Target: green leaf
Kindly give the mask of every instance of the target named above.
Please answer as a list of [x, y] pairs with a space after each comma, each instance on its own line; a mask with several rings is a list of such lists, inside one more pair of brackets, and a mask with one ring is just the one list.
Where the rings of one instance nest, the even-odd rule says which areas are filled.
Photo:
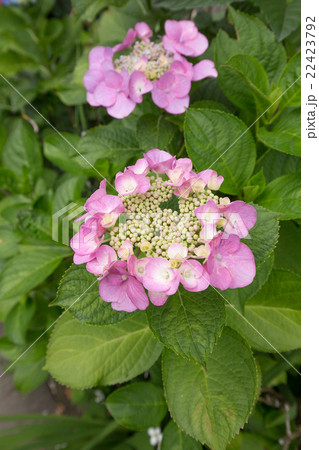
[[84, 20], [93, 21], [95, 17], [101, 10], [113, 5], [121, 7], [126, 4], [128, 0], [72, 0], [72, 4], [74, 8], [76, 13]]
[[261, 167], [261, 170], [251, 177], [246, 186], [243, 188], [244, 198], [247, 203], [254, 201], [256, 197], [264, 191], [266, 185], [266, 181], [263, 173], [263, 169]]
[[35, 302], [31, 300], [24, 303], [18, 303], [11, 309], [6, 318], [5, 323], [5, 333], [8, 338], [13, 342], [17, 344], [24, 344], [26, 339], [26, 334], [29, 324], [31, 320], [34, 315], [36, 307]]
[[62, 89], [57, 90], [57, 95], [59, 98], [65, 105], [70, 106], [80, 105], [86, 103], [86, 91], [84, 87], [76, 84], [75, 83], [71, 83], [66, 87]]
[[273, 211], [280, 213], [279, 218], [283, 220], [294, 219], [300, 218], [301, 214], [301, 184], [300, 173], [292, 173], [280, 177], [274, 180], [267, 185], [264, 191], [256, 200], [259, 204]]
[[16, 193], [19, 192], [20, 179], [18, 175], [13, 171], [9, 169], [2, 167], [0, 169], [0, 182], [1, 190], [6, 189], [4, 190], [8, 190], [12, 193]]
[[[111, 124], [104, 126], [99, 126], [88, 130], [80, 142], [78, 148], [79, 151], [82, 156], [77, 156], [75, 160], [83, 159], [83, 157], [93, 165], [100, 159], [104, 160], [106, 159], [113, 163], [119, 163], [119, 154], [120, 156], [120, 164], [122, 168], [128, 160], [139, 155], [141, 152], [137, 140], [133, 131], [123, 127], [119, 122], [112, 122]], [[89, 166], [85, 161], [84, 163], [88, 168]]]
[[278, 78], [286, 62], [286, 55], [283, 46], [277, 42], [275, 36], [267, 27], [263, 22], [256, 18], [229, 7], [229, 18], [236, 28], [237, 40], [231, 39], [223, 30], [219, 30], [216, 38], [215, 53], [215, 62], [218, 71], [221, 65], [226, 63], [233, 56], [239, 54], [245, 54], [253, 56], [262, 64], [268, 75], [270, 81], [276, 81]]
[[255, 170], [259, 170], [262, 168], [267, 183], [285, 174], [297, 172], [301, 170], [301, 162], [299, 157], [294, 156], [290, 155], [280, 152], [269, 149], [258, 159]]
[[71, 202], [73, 202], [81, 197], [81, 193], [84, 187], [86, 181], [86, 177], [82, 175], [73, 175], [65, 174], [60, 180], [60, 182], [54, 194], [52, 212], [54, 213], [60, 210], [66, 206]]
[[163, 438], [161, 444], [161, 450], [201, 450], [202, 448], [201, 444], [189, 436], [185, 433], [171, 420], [165, 428], [163, 432]]
[[205, 8], [211, 7], [215, 5], [225, 5], [230, 3], [234, 0], [180, 0], [177, 2], [170, 0], [160, 0], [155, 3], [159, 7], [168, 9], [172, 11], [179, 11], [184, 9]]
[[79, 389], [83, 389], [98, 385], [111, 385], [125, 382], [148, 370], [158, 358], [162, 350], [162, 346], [154, 336], [148, 326], [144, 313], [139, 313], [117, 324], [105, 326], [97, 326], [85, 324], [73, 318], [71, 314], [65, 313], [58, 322], [53, 332], [48, 346], [46, 368], [59, 383]]
[[283, 110], [289, 107], [295, 107], [300, 105], [301, 103], [301, 53], [299, 52], [290, 59], [288, 63], [285, 67], [279, 79], [278, 85], [284, 93], [287, 89], [287, 92], [283, 96], [280, 101], [280, 109]]
[[99, 283], [94, 275], [90, 273], [86, 270], [85, 265], [77, 265], [73, 264], [65, 273], [61, 281], [56, 298], [50, 305], [56, 306], [60, 306], [66, 309], [70, 308], [70, 312], [79, 320], [91, 324], [103, 325], [115, 323], [133, 315], [122, 311], [116, 311], [112, 309], [110, 304], [102, 300], [99, 294]]
[[230, 101], [240, 108], [249, 110], [255, 114], [260, 114], [271, 105], [268, 98], [269, 90], [269, 82], [265, 70], [259, 61], [251, 55], [240, 54], [232, 57], [228, 60], [226, 64], [220, 66], [218, 72], [219, 76], [218, 78], [223, 91]]
[[258, 205], [253, 204], [253, 205], [257, 212], [257, 220], [255, 225], [249, 232], [248, 236], [242, 242], [249, 246], [253, 253], [255, 258], [256, 265], [258, 265], [265, 260], [274, 249], [278, 239], [279, 231], [278, 214], [272, 212]]
[[297, 156], [301, 156], [301, 130], [300, 126], [301, 118], [301, 112], [298, 108], [297, 110], [291, 110], [279, 118], [270, 131], [266, 127], [262, 127], [258, 130], [257, 135], [258, 139], [267, 147], [286, 153]]
[[58, 167], [63, 170], [74, 174], [85, 173], [88, 166], [84, 159], [80, 157], [78, 159], [78, 146], [81, 138], [75, 134], [67, 133], [61, 133], [62, 136], [56, 134], [52, 134], [46, 137], [44, 143], [44, 153], [45, 157]]
[[141, 431], [146, 430], [150, 427], [154, 427], [158, 426], [166, 414], [167, 408], [162, 390], [149, 382], [131, 383], [116, 390], [109, 395], [106, 400], [106, 405], [109, 411], [115, 420], [123, 426], [129, 429]]
[[257, 0], [256, 2], [257, 4], [265, 14], [271, 28], [275, 33], [279, 41], [281, 41], [285, 38], [300, 25], [301, 11], [300, 6], [300, 0]]
[[136, 132], [137, 134], [137, 138], [140, 148], [146, 151], [155, 148], [167, 150], [169, 144], [173, 138], [176, 128], [174, 125], [165, 119], [165, 116], [157, 116], [150, 114], [143, 115], [139, 120], [138, 119]]
[[197, 440], [216, 450], [223, 450], [231, 439], [245, 423], [258, 396], [260, 383], [258, 369], [250, 349], [242, 337], [237, 333], [229, 328], [224, 328], [223, 333], [214, 347], [213, 352], [208, 356], [207, 368], [178, 356], [166, 348], [163, 355], [163, 374], [165, 393], [171, 415], [178, 426]]
[[180, 355], [194, 360], [205, 365], [207, 358], [219, 336], [225, 322], [225, 308], [223, 299], [211, 288], [201, 292], [189, 292], [181, 287], [174, 295], [170, 296], [164, 305], [160, 307], [151, 305], [147, 309], [148, 317], [151, 329], [159, 340], [166, 346], [173, 350]]
[[13, 297], [27, 292], [45, 280], [57, 267], [65, 256], [69, 256], [70, 252], [69, 248], [50, 246], [37, 246], [36, 249], [24, 252], [15, 256], [7, 262], [2, 272], [0, 279], [0, 297], [5, 298]]
[[275, 268], [286, 268], [300, 274], [301, 270], [301, 229], [299, 225], [292, 221], [282, 221], [280, 227], [280, 235], [278, 243], [275, 250]]
[[42, 339], [29, 349], [27, 353], [16, 363], [13, 378], [13, 382], [16, 389], [23, 393], [27, 393], [35, 389], [39, 386], [45, 381], [48, 376], [48, 372], [42, 369], [45, 363], [45, 353], [47, 344], [46, 340], [42, 338]]
[[245, 305], [243, 314], [245, 319], [230, 308], [227, 312], [227, 321], [228, 325], [235, 329], [244, 336], [247, 340], [255, 349], [266, 352], [287, 351], [300, 347], [300, 322], [301, 318], [300, 305], [300, 277], [285, 269], [276, 269], [272, 271], [267, 282], [257, 294], [248, 300]]
[[250, 132], [244, 123], [234, 116], [223, 112], [204, 109], [195, 109], [189, 108], [186, 113], [185, 126], [185, 140], [187, 152], [192, 159], [197, 170], [201, 171], [211, 167], [224, 177], [225, 179], [220, 189], [221, 192], [234, 195], [239, 193], [252, 174], [255, 163], [256, 153], [255, 144]]
[[13, 256], [19, 252], [19, 249], [18, 244], [19, 238], [15, 232], [11, 229], [3, 228], [1, 226], [0, 231], [0, 252], [1, 258], [8, 258], [12, 256]]
[[42, 171], [42, 158], [38, 138], [29, 123], [22, 119], [16, 119], [11, 125], [11, 129], [3, 149], [2, 158], [4, 166], [13, 171], [19, 176], [23, 176], [23, 171], [26, 169], [32, 181], [34, 181]]

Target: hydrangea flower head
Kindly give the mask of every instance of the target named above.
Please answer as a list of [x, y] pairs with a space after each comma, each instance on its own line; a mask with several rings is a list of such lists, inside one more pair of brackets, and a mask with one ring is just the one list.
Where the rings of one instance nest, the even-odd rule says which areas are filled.
[[92, 49], [89, 55], [89, 69], [84, 76], [83, 82], [87, 92], [87, 101], [92, 106], [104, 106], [110, 116], [121, 119], [127, 116], [134, 110], [137, 103], [141, 103], [145, 94], [151, 92], [153, 102], [159, 107], [172, 114], [182, 114], [189, 105], [189, 95], [192, 81], [197, 81], [207, 77], [217, 77], [217, 72], [213, 61], [203, 60], [195, 65], [188, 61], [184, 56], [198, 56], [205, 52], [208, 46], [208, 40], [203, 34], [199, 33], [195, 24], [191, 21], [180, 21], [166, 20], [165, 25], [165, 36], [151, 40], [153, 33], [149, 26], [143, 22], [137, 23], [134, 28], [129, 29], [123, 42], [111, 47], [98, 46]]
[[240, 201], [231, 202], [227, 197], [220, 197], [215, 193], [224, 179], [214, 171], [209, 170], [197, 173], [193, 170], [191, 159], [178, 158], [158, 148], [149, 151], [133, 165], [118, 173], [115, 178], [115, 185], [119, 196], [106, 194], [105, 179], [84, 205], [85, 213], [81, 219], [85, 221], [71, 241], [75, 264], [86, 264], [87, 270], [97, 276], [100, 282], [99, 288], [100, 296], [116, 310], [131, 312], [137, 309], [145, 310], [151, 301], [156, 306], [162, 306], [172, 294], [176, 293], [180, 285], [188, 291], [197, 292], [207, 289], [210, 284], [219, 289], [237, 288], [246, 286], [251, 283], [255, 275], [255, 263], [253, 254], [247, 245], [241, 242], [241, 238], [246, 237], [256, 221], [256, 211], [252, 206]]

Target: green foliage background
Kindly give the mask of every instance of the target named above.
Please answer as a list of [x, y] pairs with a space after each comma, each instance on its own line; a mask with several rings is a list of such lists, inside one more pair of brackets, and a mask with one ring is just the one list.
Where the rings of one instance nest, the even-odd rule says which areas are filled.
[[[51, 377], [71, 388], [72, 402], [89, 405], [82, 418], [30, 416], [14, 417], [22, 426], [0, 431], [0, 444], [5, 449], [52, 448], [64, 442], [71, 449], [147, 450], [151, 448], [146, 428], [160, 426], [164, 429], [161, 450], [171, 450], [211, 448], [236, 450], [298, 448], [300, 429], [299, 407], [300, 323], [300, 2], [296, 0], [179, 0], [77, 0], [67, 1], [40, 0], [27, 6], [0, 6], [0, 266], [0, 319], [4, 324], [4, 335], [0, 339], [0, 353], [12, 363], [42, 334], [38, 342], [10, 368], [16, 389], [24, 393], [30, 392]], [[255, 281], [245, 288], [220, 292], [212, 288], [199, 294], [181, 290], [160, 307], [150, 306], [147, 311], [131, 314], [115, 312], [99, 298], [96, 279], [81, 266], [72, 265], [72, 250], [61, 242], [62, 227], [56, 230], [60, 239], [52, 240], [52, 217], [71, 202], [78, 208], [97, 187], [102, 175], [112, 182], [116, 173], [151, 148], [161, 148], [179, 156], [189, 156], [198, 171], [210, 166], [226, 179], [220, 191], [231, 198], [253, 203], [257, 210], [257, 222], [245, 242], [254, 252], [257, 268]], [[105, 108], [91, 108], [86, 102], [82, 78], [88, 67], [88, 53], [94, 45], [113, 45], [122, 40], [128, 28], [139, 21], [145, 21], [160, 35], [167, 18], [177, 19], [192, 18], [201, 32], [209, 38], [209, 49], [200, 57], [215, 60], [219, 78], [193, 83], [190, 107], [184, 115], [171, 116], [161, 111], [147, 97], [126, 120], [117, 121], [106, 115]], [[94, 403], [94, 387], [104, 392], [106, 402]]]

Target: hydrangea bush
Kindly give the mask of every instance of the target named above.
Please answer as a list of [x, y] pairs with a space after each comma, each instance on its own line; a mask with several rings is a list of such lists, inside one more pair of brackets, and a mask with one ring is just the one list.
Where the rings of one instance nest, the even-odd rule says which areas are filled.
[[51, 0], [0, 3], [0, 74], [0, 118], [1, 178], [0, 207], [0, 320], [4, 322], [4, 335], [0, 340], [0, 352], [7, 360], [16, 388], [25, 393], [52, 379], [64, 386], [67, 398], [86, 411], [81, 418], [49, 416], [26, 416], [25, 433], [19, 427], [0, 432], [7, 448], [99, 448], [145, 450], [199, 449], [294, 448], [299, 443], [300, 293], [300, 62], [297, 0], [282, 5], [282, 21], [278, 22], [278, 0], [221, 3], [210, 1], [133, 0], [55, 2]]

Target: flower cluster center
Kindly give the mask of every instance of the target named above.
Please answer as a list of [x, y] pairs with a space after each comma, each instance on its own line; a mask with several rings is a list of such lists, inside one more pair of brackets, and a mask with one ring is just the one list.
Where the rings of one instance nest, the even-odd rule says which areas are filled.
[[162, 42], [140, 41], [136, 41], [131, 52], [127, 55], [122, 55], [114, 61], [114, 68], [117, 72], [121, 72], [123, 70], [127, 70], [130, 74], [136, 70], [144, 72], [147, 78], [151, 81], [158, 80], [164, 73], [169, 71], [170, 66], [174, 60], [174, 56], [165, 50]]
[[[120, 215], [118, 226], [114, 227], [110, 232], [111, 237], [110, 244], [117, 251], [125, 241], [129, 239], [135, 248], [137, 248], [147, 256], [167, 256], [167, 251], [171, 244], [179, 243], [188, 248], [188, 253], [193, 254], [195, 249], [203, 244], [199, 241], [199, 235], [201, 227], [200, 223], [194, 213], [194, 209], [205, 203], [210, 199], [218, 203], [219, 199], [211, 190], [207, 189], [198, 193], [192, 193], [186, 198], [177, 197], [173, 194], [174, 188], [166, 185], [161, 177], [150, 176], [151, 188], [144, 194], [126, 195], [120, 197], [125, 207], [125, 212]], [[174, 204], [172, 207], [170, 203]]]

